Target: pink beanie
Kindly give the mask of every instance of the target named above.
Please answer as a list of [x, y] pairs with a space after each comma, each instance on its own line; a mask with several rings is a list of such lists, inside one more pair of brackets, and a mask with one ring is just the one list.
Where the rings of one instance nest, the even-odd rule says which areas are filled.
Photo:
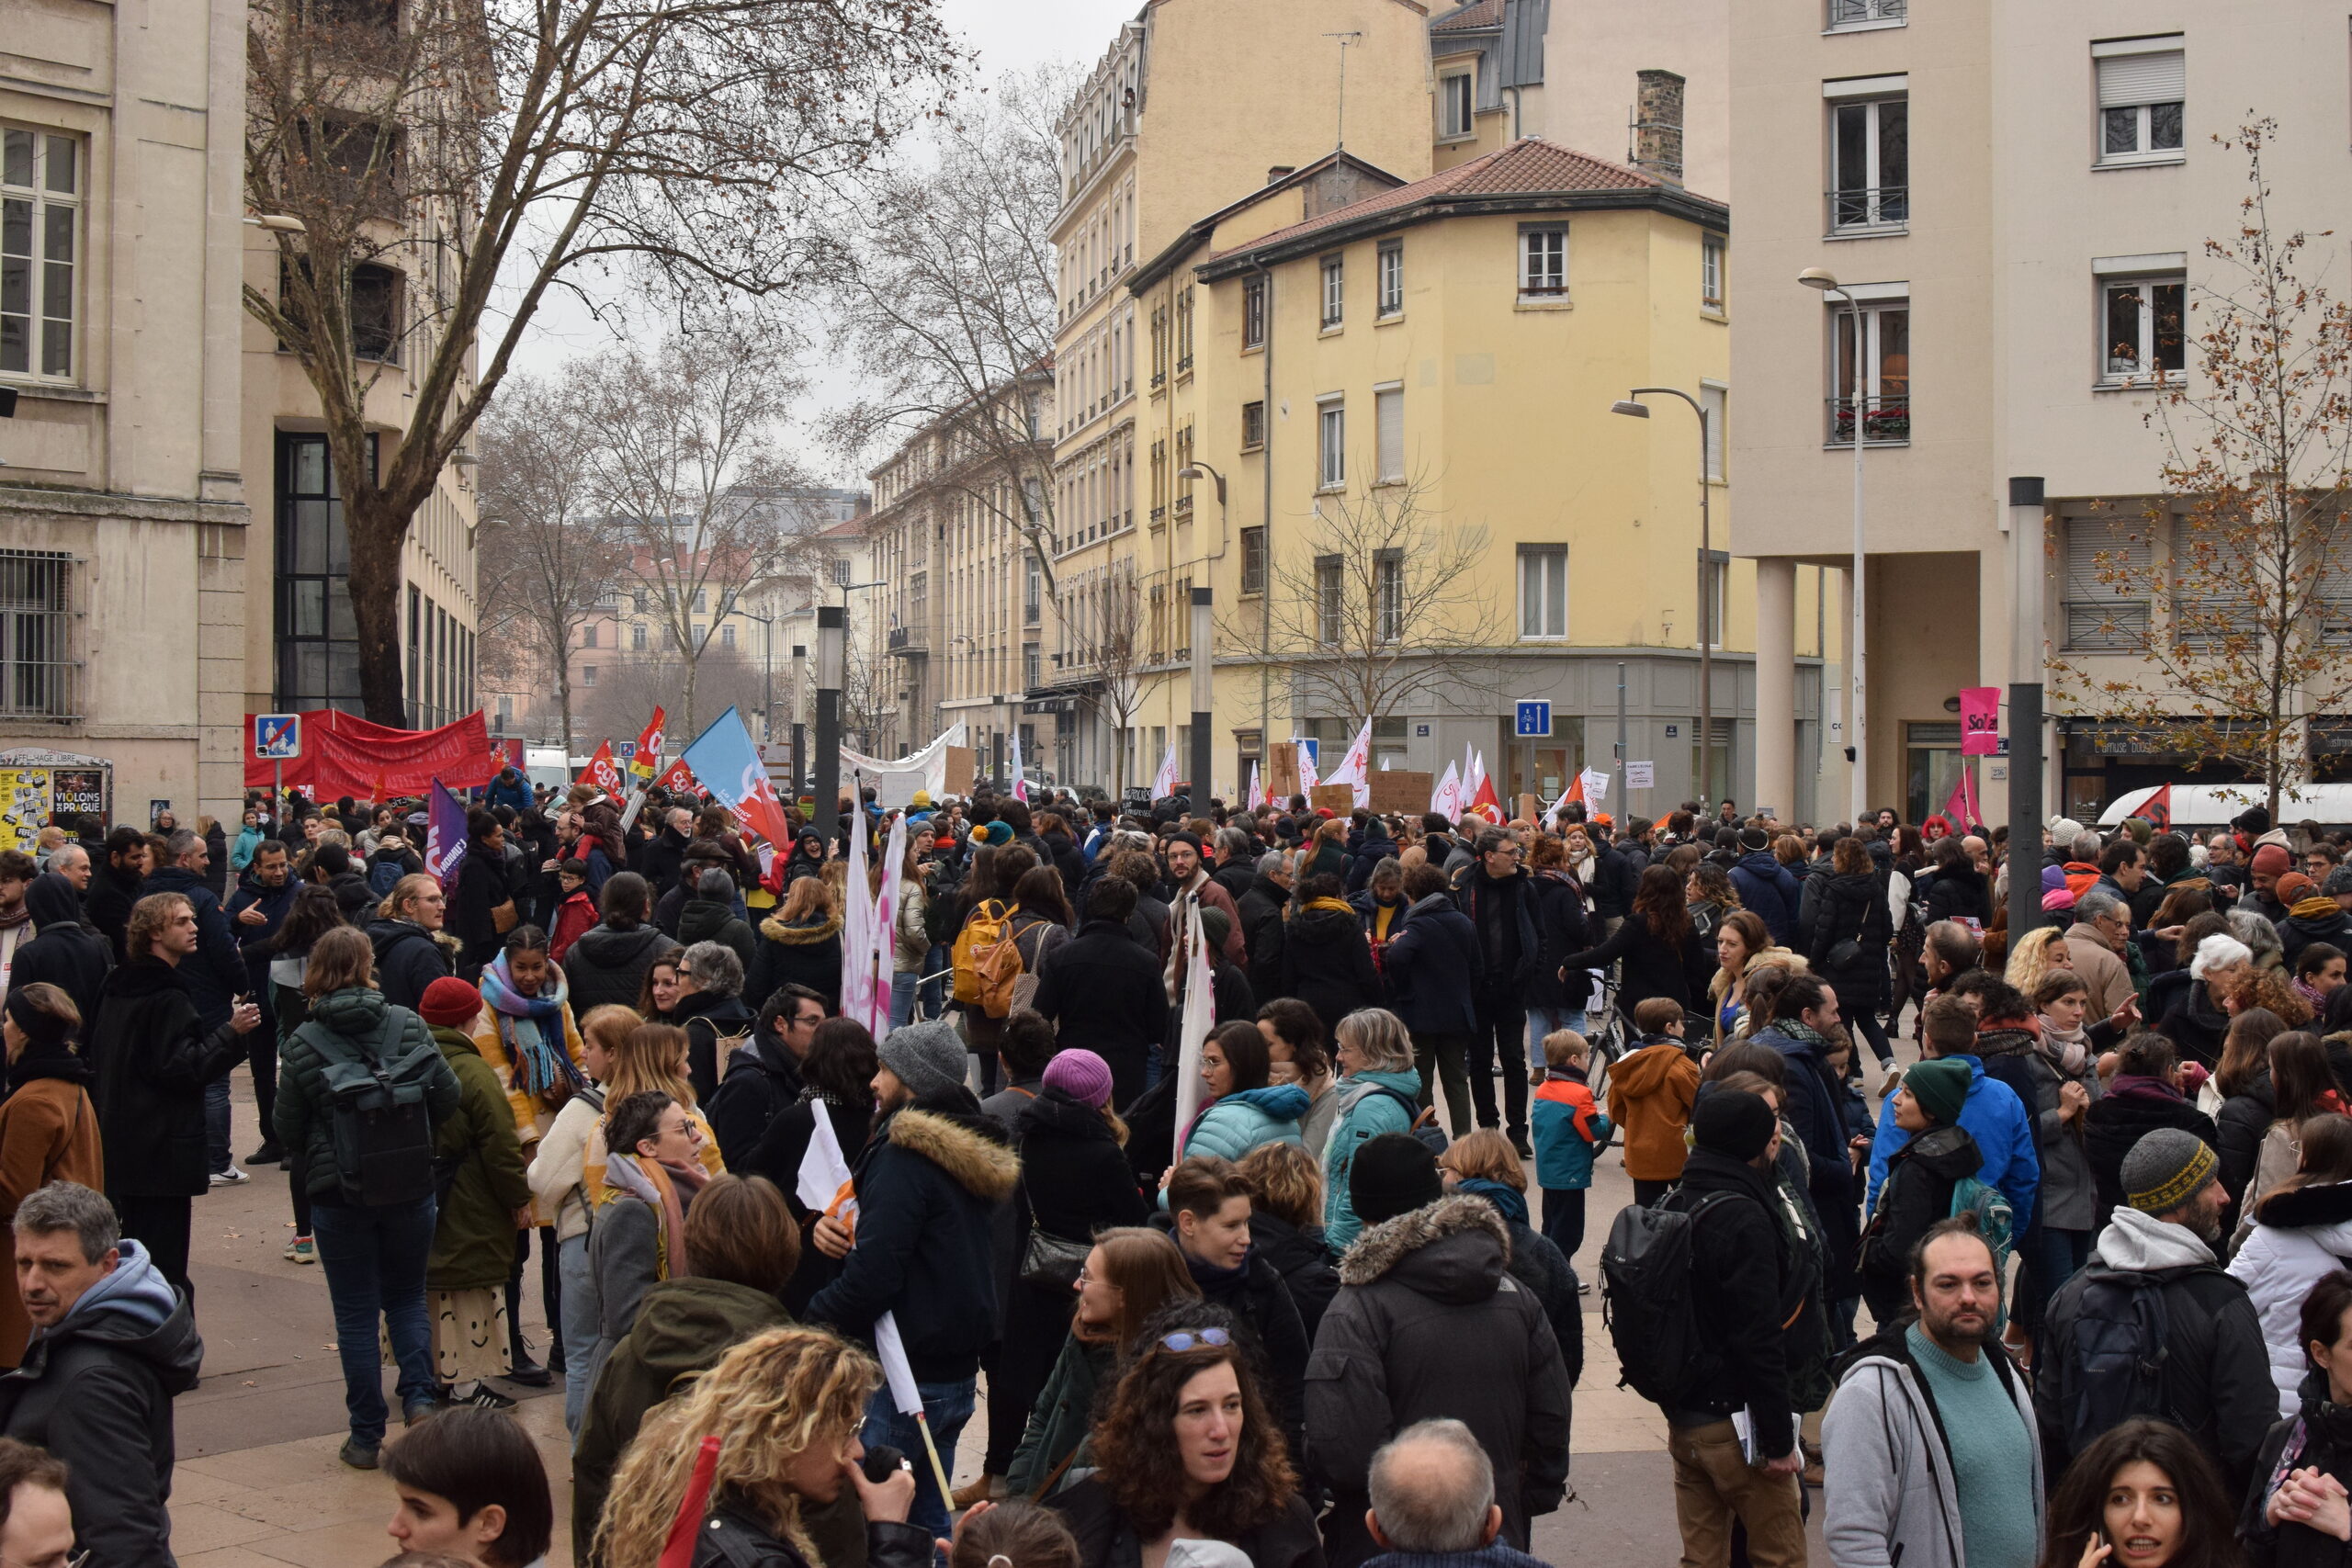
[[1109, 1101], [1113, 1088], [1113, 1076], [1107, 1062], [1096, 1053], [1081, 1048], [1069, 1048], [1057, 1052], [1047, 1064], [1042, 1077], [1043, 1088], [1057, 1090], [1080, 1103], [1099, 1110]]

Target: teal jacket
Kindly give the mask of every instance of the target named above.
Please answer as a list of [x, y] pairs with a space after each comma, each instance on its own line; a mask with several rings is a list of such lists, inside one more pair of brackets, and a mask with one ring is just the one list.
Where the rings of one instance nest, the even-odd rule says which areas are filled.
[[1281, 1085], [1227, 1094], [1204, 1110], [1197, 1119], [1178, 1157], [1216, 1156], [1236, 1163], [1261, 1145], [1281, 1143], [1303, 1145], [1301, 1121], [1311, 1105], [1310, 1097], [1297, 1085]]
[[1582, 1069], [1548, 1068], [1545, 1081], [1535, 1089], [1530, 1106], [1531, 1134], [1536, 1159], [1538, 1187], [1556, 1190], [1589, 1188], [1595, 1155], [1605, 1145], [1613, 1129], [1607, 1115], [1600, 1111]]
[[1366, 1071], [1342, 1080], [1338, 1089], [1339, 1106], [1323, 1156], [1326, 1188], [1325, 1224], [1327, 1247], [1335, 1258], [1344, 1253], [1362, 1229], [1348, 1186], [1353, 1155], [1363, 1143], [1382, 1134], [1409, 1132], [1415, 1114], [1407, 1105], [1417, 1102], [1421, 1084], [1417, 1072]]

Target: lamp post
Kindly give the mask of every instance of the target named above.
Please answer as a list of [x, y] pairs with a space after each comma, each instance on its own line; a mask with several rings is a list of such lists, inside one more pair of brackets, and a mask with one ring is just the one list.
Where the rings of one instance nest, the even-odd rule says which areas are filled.
[[1868, 814], [1867, 739], [1865, 703], [1865, 589], [1864, 465], [1869, 399], [1865, 389], [1865, 325], [1860, 301], [1826, 269], [1810, 267], [1798, 274], [1798, 283], [1846, 299], [1852, 326], [1851, 409], [1854, 457], [1853, 482], [1852, 559], [1850, 569], [1851, 621], [1847, 655], [1849, 682], [1847, 755], [1852, 766], [1851, 806], [1853, 822], [1859, 827]]
[[796, 800], [808, 781], [808, 739], [806, 725], [801, 716], [800, 682], [808, 653], [806, 645], [794, 645], [791, 649], [793, 687], [791, 735], [792, 788]]
[[816, 614], [818, 628], [813, 804], [820, 831], [829, 840], [838, 831], [841, 753], [841, 701], [845, 647], [846, 606], [818, 605]]
[[[1191, 591], [1191, 740], [1189, 763], [1195, 815], [1201, 813], [1213, 791], [1212, 753], [1213, 703], [1212, 590], [1208, 585], [1195, 584]], [[1224, 476], [1209, 465], [1196, 460], [1178, 470], [1177, 478], [1208, 478], [1214, 480], [1222, 520], [1227, 507], [1227, 482]]]
[[2030, 852], [2040, 841], [2045, 773], [2042, 748], [2044, 591], [2045, 483], [2041, 477], [2018, 476], [2008, 479], [2008, 497], [2013, 554], [2012, 649], [2009, 696], [2009, 777], [2010, 930], [2029, 930], [2039, 909], [2039, 884], [2033, 877], [2016, 874], [2019, 865], [2031, 865]]
[[1612, 413], [1647, 420], [1651, 410], [1637, 400], [1647, 395], [1671, 395], [1689, 404], [1699, 421], [1699, 476], [1701, 501], [1702, 543], [1698, 580], [1701, 708], [1700, 722], [1700, 776], [1698, 796], [1703, 812], [1711, 803], [1713, 749], [1712, 709], [1712, 645], [1718, 631], [1714, 625], [1714, 564], [1712, 559], [1709, 453], [1711, 437], [1711, 417], [1701, 400], [1676, 388], [1648, 387], [1633, 389], [1626, 399], [1611, 403]]

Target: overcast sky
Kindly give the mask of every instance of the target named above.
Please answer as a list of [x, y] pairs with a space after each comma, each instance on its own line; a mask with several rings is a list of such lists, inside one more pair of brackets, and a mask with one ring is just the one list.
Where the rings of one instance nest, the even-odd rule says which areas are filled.
[[[943, 17], [977, 55], [974, 80], [985, 83], [1009, 71], [1022, 71], [1053, 59], [1091, 62], [1103, 51], [1118, 24], [1139, 10], [1141, 0], [940, 0]], [[516, 356], [515, 368], [526, 373], [549, 372], [576, 355], [594, 351], [613, 340], [613, 329], [601, 322], [586, 303], [565, 292], [556, 291], [543, 302]], [[786, 442], [834, 483], [864, 483], [830, 455], [817, 453], [788, 434]], [[847, 389], [844, 378], [828, 376], [822, 363], [811, 363], [812, 407]], [[619, 288], [598, 288], [594, 276], [582, 276], [582, 284], [602, 302], [620, 295]]]

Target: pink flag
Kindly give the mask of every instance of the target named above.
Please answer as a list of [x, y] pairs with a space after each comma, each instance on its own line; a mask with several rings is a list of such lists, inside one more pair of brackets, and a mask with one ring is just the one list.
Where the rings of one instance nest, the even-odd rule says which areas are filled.
[[1971, 765], [1963, 761], [1959, 776], [1943, 809], [1943, 814], [1955, 827], [1955, 831], [1964, 833], [1982, 825], [1973, 783]]
[[1996, 687], [1962, 688], [1959, 693], [1962, 736], [1961, 752], [1964, 756], [1998, 755], [1999, 728], [1999, 689]]

